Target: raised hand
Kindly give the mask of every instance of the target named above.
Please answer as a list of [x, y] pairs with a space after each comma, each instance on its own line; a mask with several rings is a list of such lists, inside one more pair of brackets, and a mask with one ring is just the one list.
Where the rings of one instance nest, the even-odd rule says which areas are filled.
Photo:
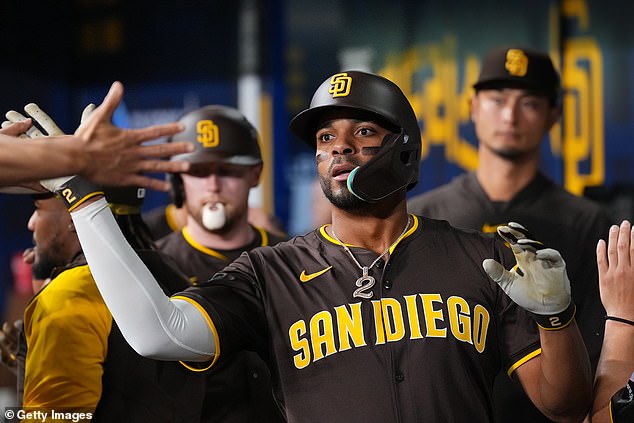
[[536, 315], [536, 319], [541, 326], [547, 329], [557, 329], [565, 327], [571, 320], [574, 315], [574, 305], [572, 304], [570, 282], [567, 275], [564, 261], [559, 252], [553, 249], [543, 247], [542, 243], [533, 239], [532, 235], [520, 224], [512, 222], [507, 225], [498, 227], [498, 233], [510, 246], [515, 256], [517, 264], [512, 270], [507, 270], [499, 263], [492, 259], [483, 260], [483, 266], [488, 275], [494, 280], [515, 303]]

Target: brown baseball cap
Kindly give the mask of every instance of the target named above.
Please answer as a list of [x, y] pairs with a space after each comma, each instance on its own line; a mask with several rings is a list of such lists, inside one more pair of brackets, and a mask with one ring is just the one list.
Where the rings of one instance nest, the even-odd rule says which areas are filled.
[[492, 88], [514, 87], [530, 89], [543, 93], [555, 104], [559, 103], [559, 99], [561, 90], [560, 77], [548, 54], [537, 50], [521, 47], [503, 47], [491, 50], [485, 57], [479, 77], [473, 88], [477, 90]]

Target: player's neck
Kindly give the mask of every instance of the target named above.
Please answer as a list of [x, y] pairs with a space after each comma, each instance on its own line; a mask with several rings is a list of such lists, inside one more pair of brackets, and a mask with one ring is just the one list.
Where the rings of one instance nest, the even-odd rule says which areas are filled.
[[479, 163], [476, 174], [478, 181], [491, 201], [510, 201], [515, 195], [529, 184], [535, 177], [538, 171], [538, 157], [528, 157], [524, 160], [510, 160], [499, 156], [491, 152], [484, 152], [482, 148], [479, 155]]
[[332, 223], [328, 228], [329, 234], [333, 236], [333, 231], [340, 240], [344, 243], [364, 248], [381, 254], [390, 246], [403, 231], [408, 219], [405, 203], [404, 199], [397, 207], [391, 207], [389, 212], [380, 212], [381, 207], [370, 207], [363, 211], [356, 210], [352, 212], [333, 208]]
[[251, 226], [247, 222], [246, 217], [241, 221], [222, 231], [209, 231], [198, 223], [195, 219], [188, 217], [187, 224], [187, 232], [192, 239], [203, 246], [213, 249], [222, 250], [234, 250], [246, 247], [253, 242], [255, 236], [255, 232]]

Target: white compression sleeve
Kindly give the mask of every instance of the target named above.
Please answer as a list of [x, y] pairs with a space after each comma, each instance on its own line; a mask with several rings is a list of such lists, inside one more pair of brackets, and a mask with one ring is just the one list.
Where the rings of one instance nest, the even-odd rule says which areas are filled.
[[101, 199], [71, 214], [73, 221], [89, 266], [100, 292], [126, 340], [137, 353], [146, 357], [165, 360], [206, 361], [211, 359], [215, 351], [215, 343], [213, 334], [203, 314], [192, 304], [184, 300], [170, 299], [164, 294], [156, 280], [124, 238], [109, 208], [105, 199]]

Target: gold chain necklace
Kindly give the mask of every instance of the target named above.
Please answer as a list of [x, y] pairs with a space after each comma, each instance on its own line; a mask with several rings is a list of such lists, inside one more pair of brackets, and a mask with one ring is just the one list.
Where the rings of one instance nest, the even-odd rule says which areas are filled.
[[355, 284], [358, 288], [353, 293], [353, 297], [356, 297], [368, 299], [373, 296], [373, 292], [369, 290], [376, 284], [375, 278], [369, 275], [369, 268], [371, 268], [389, 252], [391, 248], [398, 243], [408, 230], [411, 222], [411, 216], [408, 215], [408, 218], [405, 227], [402, 232], [392, 244], [376, 259], [368, 266], [362, 266], [350, 250], [337, 236], [333, 227], [332, 230], [332, 234], [334, 238], [343, 248], [349, 255], [357, 266], [362, 270], [363, 274], [356, 280]]

